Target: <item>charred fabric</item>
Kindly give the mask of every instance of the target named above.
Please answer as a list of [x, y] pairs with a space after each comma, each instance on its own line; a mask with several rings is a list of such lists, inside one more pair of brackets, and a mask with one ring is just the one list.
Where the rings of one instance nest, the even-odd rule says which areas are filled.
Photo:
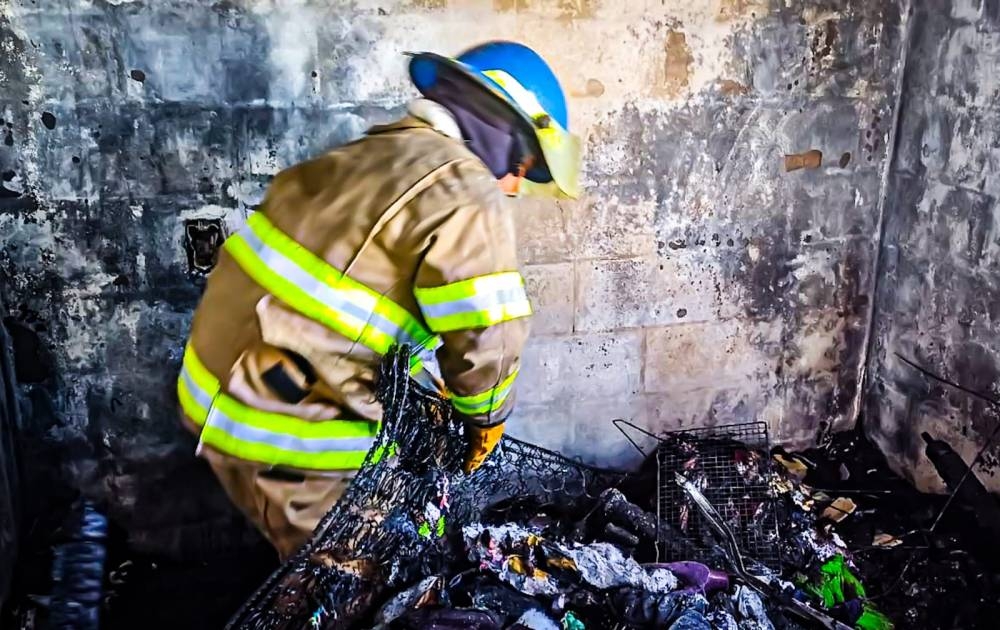
[[761, 630], [788, 628], [986, 628], [1000, 611], [1000, 575], [995, 547], [997, 506], [947, 444], [927, 436], [929, 453], [950, 486], [961, 489], [950, 498], [921, 495], [887, 469], [877, 451], [857, 436], [847, 434], [819, 449], [799, 455], [768, 448], [765, 427], [753, 424], [658, 436], [641, 469], [633, 475], [588, 467], [509, 437], [484, 467], [471, 476], [459, 474], [463, 449], [461, 430], [446, 402], [419, 388], [407, 375], [408, 357], [403, 349], [381, 366], [379, 395], [387, 414], [377, 444], [344, 499], [328, 514], [309, 543], [274, 574], [231, 620], [229, 628], [549, 629], [668, 628], [679, 630], [710, 628]]

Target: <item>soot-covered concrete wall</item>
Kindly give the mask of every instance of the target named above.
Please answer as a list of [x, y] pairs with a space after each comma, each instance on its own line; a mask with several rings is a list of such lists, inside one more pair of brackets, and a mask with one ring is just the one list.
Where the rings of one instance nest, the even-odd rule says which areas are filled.
[[551, 61], [571, 97], [572, 126], [586, 139], [585, 198], [578, 203], [524, 203], [517, 212], [524, 266], [538, 314], [525, 365], [514, 433], [606, 465], [631, 463], [637, 455], [607, 422], [623, 416], [654, 430], [763, 419], [779, 439], [799, 445], [851, 423], [858, 405], [882, 192], [899, 65], [900, 14], [893, 1], [643, 0], [357, 0], [353, 2], [15, 0], [0, 6], [0, 209], [0, 259], [19, 343], [19, 371], [31, 392], [34, 432], [63, 450], [62, 468], [79, 485], [112, 501], [118, 519], [152, 547], [175, 540], [176, 525], [229, 514], [191, 454], [192, 443], [177, 429], [173, 386], [189, 321], [215, 246], [258, 204], [269, 179], [280, 169], [359, 135], [369, 124], [391, 119], [411, 96], [402, 51], [424, 48], [450, 54], [489, 38], [515, 38], [534, 46]]
[[[898, 143], [892, 174], [878, 296], [867, 429], [894, 463], [921, 488], [940, 491], [944, 486], [923, 454], [922, 431], [950, 442], [970, 462], [1000, 424], [998, 407], [926, 376], [909, 364], [914, 363], [946, 379], [996, 399], [1000, 397], [1000, 216], [996, 200], [1000, 192], [1000, 27], [1000, 3], [990, 0], [964, 0], [948, 4], [947, 10], [932, 2], [917, 2], [908, 49]], [[1000, 491], [1000, 443], [987, 449], [977, 475], [996, 491]]]

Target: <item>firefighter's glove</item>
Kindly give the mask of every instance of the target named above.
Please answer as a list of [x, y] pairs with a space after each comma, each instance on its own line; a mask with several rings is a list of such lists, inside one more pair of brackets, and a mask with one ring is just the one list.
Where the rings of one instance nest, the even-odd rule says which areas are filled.
[[503, 436], [504, 430], [504, 423], [488, 427], [479, 426], [472, 423], [467, 423], [465, 429], [468, 444], [468, 448], [463, 469], [466, 474], [471, 473], [478, 469], [493, 451]]

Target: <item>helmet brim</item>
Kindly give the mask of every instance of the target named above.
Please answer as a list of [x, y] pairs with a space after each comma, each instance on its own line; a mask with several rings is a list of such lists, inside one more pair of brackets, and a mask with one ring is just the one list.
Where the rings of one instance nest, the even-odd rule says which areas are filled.
[[441, 75], [457, 75], [470, 81], [498, 99], [513, 113], [522, 131], [534, 138], [540, 150], [545, 169], [562, 194], [573, 199], [580, 196], [579, 180], [581, 153], [581, 143], [579, 138], [565, 129], [554, 120], [550, 119], [546, 127], [540, 128], [530, 116], [521, 108], [501, 86], [475, 69], [457, 60], [432, 53], [407, 53], [411, 58], [409, 69], [411, 80], [420, 93], [426, 95], [433, 89]]
[[579, 180], [580, 176], [580, 165], [582, 149], [580, 138], [564, 129], [553, 121], [548, 127], [534, 130], [550, 175], [563, 194], [574, 199], [580, 196]]

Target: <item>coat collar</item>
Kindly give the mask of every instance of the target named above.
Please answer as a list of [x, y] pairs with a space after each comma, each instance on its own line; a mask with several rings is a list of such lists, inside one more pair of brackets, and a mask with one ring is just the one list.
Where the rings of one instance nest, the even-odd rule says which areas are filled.
[[368, 135], [373, 135], [395, 131], [418, 128], [430, 128], [446, 136], [461, 142], [463, 139], [455, 117], [443, 106], [435, 102], [425, 99], [416, 99], [408, 105], [408, 115], [400, 120], [390, 124], [374, 126], [368, 131]]

